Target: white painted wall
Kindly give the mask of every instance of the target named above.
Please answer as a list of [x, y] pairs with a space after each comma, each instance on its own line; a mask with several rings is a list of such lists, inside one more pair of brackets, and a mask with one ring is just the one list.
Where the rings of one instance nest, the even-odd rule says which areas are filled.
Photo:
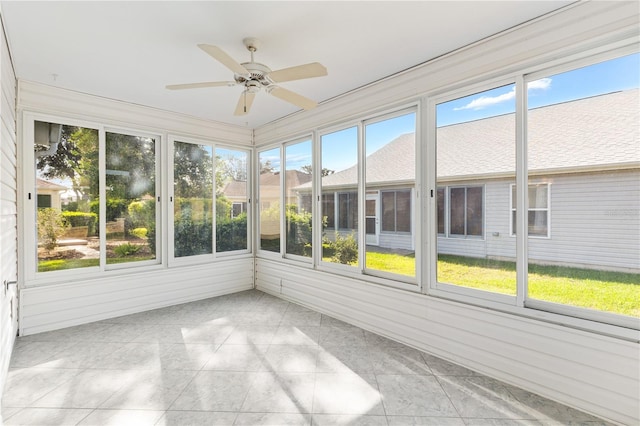
[[16, 81], [8, 46], [4, 34], [2, 21], [0, 19], [0, 393], [4, 386], [17, 329], [17, 286], [12, 285], [6, 293], [3, 283], [5, 280], [12, 281], [17, 279], [17, 217], [16, 198], [17, 184], [16, 131], [15, 103], [16, 99]]

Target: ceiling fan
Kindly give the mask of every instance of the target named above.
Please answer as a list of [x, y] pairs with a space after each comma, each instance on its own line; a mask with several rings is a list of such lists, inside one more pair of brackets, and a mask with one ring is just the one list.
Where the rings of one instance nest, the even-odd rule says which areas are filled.
[[242, 41], [251, 54], [250, 62], [239, 63], [217, 46], [206, 44], [199, 44], [198, 47], [225, 66], [234, 72], [234, 81], [225, 81], [194, 83], [186, 84], [167, 85], [166, 89], [175, 90], [242, 85], [244, 89], [237, 104], [234, 115], [244, 115], [249, 112], [255, 96], [263, 87], [267, 93], [306, 110], [311, 109], [317, 106], [317, 102], [275, 84], [284, 82], [328, 75], [327, 70], [322, 64], [315, 62], [273, 71], [265, 65], [254, 61], [254, 55], [260, 44], [259, 40], [255, 38], [246, 38]]

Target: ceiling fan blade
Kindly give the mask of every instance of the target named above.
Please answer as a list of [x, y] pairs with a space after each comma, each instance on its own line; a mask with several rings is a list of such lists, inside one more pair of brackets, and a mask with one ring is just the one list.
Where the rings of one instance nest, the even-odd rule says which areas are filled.
[[203, 44], [198, 44], [198, 47], [235, 73], [243, 75], [248, 75], [249, 73], [246, 68], [239, 63], [225, 52], [218, 47], [213, 45]]
[[279, 70], [273, 71], [267, 74], [267, 77], [275, 83], [318, 77], [327, 75], [327, 69], [321, 64], [317, 62], [296, 66]]
[[183, 84], [167, 85], [165, 89], [174, 90], [192, 89], [201, 88], [215, 87], [226, 86], [233, 86], [237, 83], [233, 81], [221, 81], [217, 82], [211, 82], [193, 83]]
[[246, 90], [241, 93], [241, 94], [234, 112], [234, 115], [239, 116], [248, 114], [252, 104], [255, 97], [255, 93], [249, 92]]
[[268, 92], [272, 95], [306, 110], [312, 109], [317, 106], [317, 102], [292, 91], [276, 86], [271, 86], [268, 88]]

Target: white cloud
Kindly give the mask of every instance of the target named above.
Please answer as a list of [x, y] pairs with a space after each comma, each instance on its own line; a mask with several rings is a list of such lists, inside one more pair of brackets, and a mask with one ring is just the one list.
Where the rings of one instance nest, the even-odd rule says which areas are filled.
[[[482, 96], [473, 100], [467, 104], [461, 107], [454, 108], [455, 111], [470, 109], [478, 110], [501, 103], [509, 101], [515, 98], [515, 85], [509, 92], [496, 96], [491, 97], [487, 96]], [[550, 87], [552, 79], [548, 78], [544, 78], [539, 80], [533, 81], [528, 83], [527, 87], [529, 91], [534, 90], [545, 90]]]

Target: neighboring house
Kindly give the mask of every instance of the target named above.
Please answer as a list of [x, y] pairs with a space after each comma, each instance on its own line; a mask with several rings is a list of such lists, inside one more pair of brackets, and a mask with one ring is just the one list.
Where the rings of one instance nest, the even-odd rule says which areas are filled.
[[[640, 271], [640, 248], [636, 245], [640, 235], [640, 123], [638, 90], [634, 89], [533, 109], [528, 114], [529, 220], [529, 260], [534, 262]], [[437, 130], [438, 253], [513, 260], [515, 252], [515, 126], [514, 113], [442, 127]], [[414, 249], [415, 175], [415, 137], [413, 133], [400, 136], [366, 158], [367, 190], [365, 212], [366, 243], [393, 249]], [[326, 237], [333, 239], [336, 233], [348, 233], [357, 227], [357, 166], [322, 178], [323, 213], [327, 219]], [[302, 193], [309, 193], [310, 183], [296, 188]]]
[[222, 190], [222, 194], [231, 202], [231, 217], [234, 218], [247, 211], [247, 182], [245, 181], [231, 180], [226, 184]]
[[40, 178], [36, 178], [37, 206], [39, 208], [53, 208], [61, 211], [62, 202], [61, 199], [61, 194], [68, 190], [69, 188]]

